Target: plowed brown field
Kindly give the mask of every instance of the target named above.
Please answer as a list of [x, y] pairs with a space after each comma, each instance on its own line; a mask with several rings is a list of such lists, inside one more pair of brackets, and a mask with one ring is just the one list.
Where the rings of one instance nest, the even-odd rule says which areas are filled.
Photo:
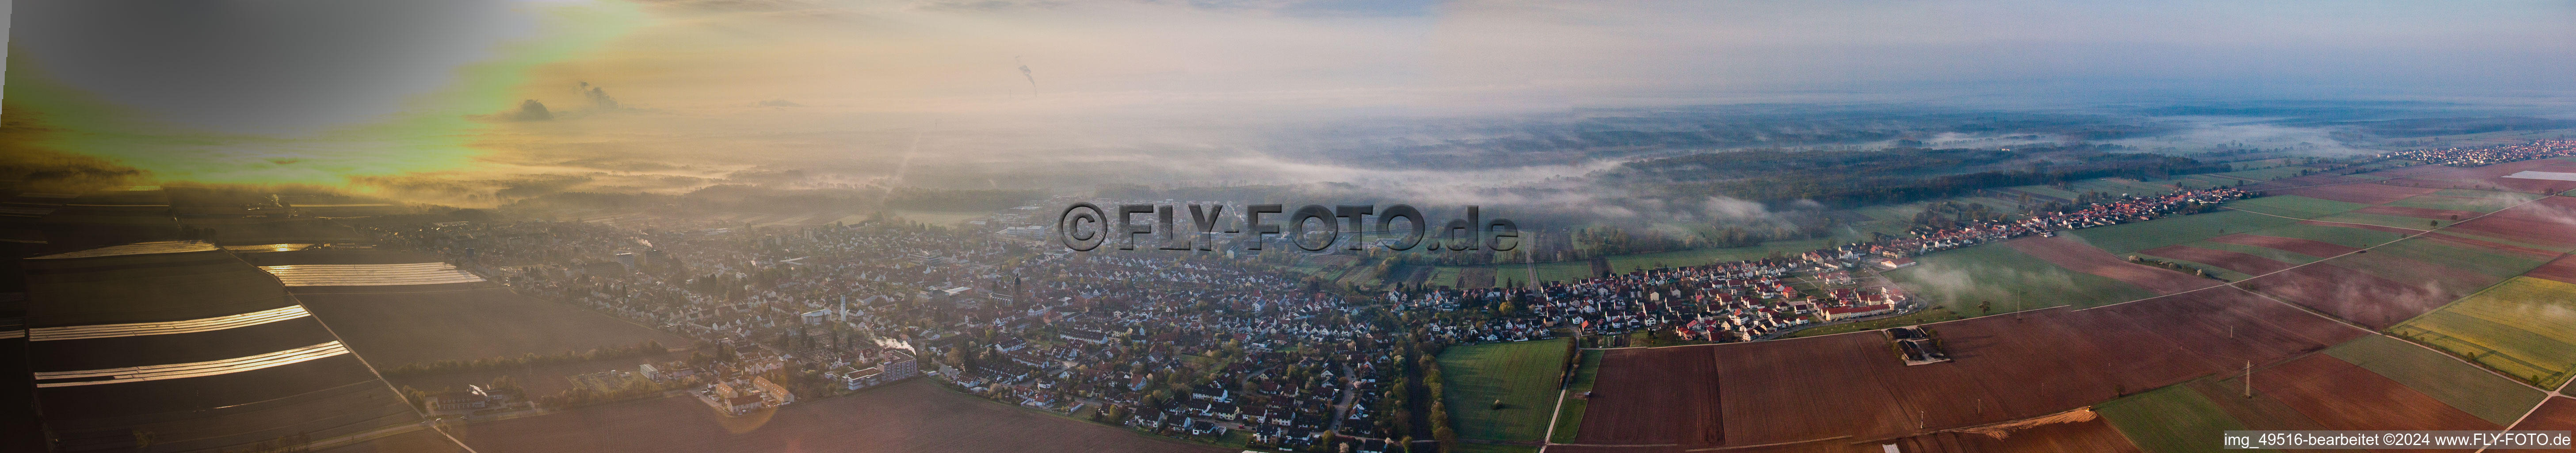
[[2292, 267], [2290, 263], [2254, 255], [2230, 251], [2216, 250], [2177, 245], [2145, 250], [2145, 254], [2206, 264], [2252, 275], [2259, 275]]
[[2351, 252], [2359, 249], [2338, 244], [2316, 240], [2245, 234], [2234, 234], [2209, 239], [2208, 241], [2262, 247], [2319, 257], [2331, 257]]
[[2032, 237], [2008, 241], [2006, 245], [2024, 253], [2076, 271], [2110, 278], [2141, 287], [2160, 295], [2176, 293], [2214, 286], [2221, 282], [2165, 269], [2132, 263], [2094, 247], [2061, 237]]

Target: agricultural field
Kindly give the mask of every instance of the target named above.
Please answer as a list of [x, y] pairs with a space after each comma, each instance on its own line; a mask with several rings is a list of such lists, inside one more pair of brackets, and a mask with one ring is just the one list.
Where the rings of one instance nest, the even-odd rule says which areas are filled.
[[2325, 353], [2399, 383], [2462, 411], [2500, 425], [2510, 424], [2544, 397], [2542, 392], [2435, 352], [2398, 339], [2381, 335], [2369, 335], [2326, 349]]
[[2439, 307], [2495, 282], [2496, 278], [2463, 270], [2443, 268], [2422, 261], [2380, 253], [2350, 255], [2240, 282], [2238, 286], [2312, 308], [2334, 316], [2376, 329], [2388, 327]]
[[1789, 338], [1810, 337], [1924, 324], [1961, 319], [1958, 314], [1945, 307], [1937, 307], [1904, 315], [1840, 324], [1826, 325], [1797, 331], [1784, 337]]
[[2496, 211], [2542, 197], [2542, 195], [2523, 193], [2474, 190], [2448, 189], [2384, 204], [2390, 206], [2468, 211], [2483, 213]]
[[[2368, 333], [2230, 288], [2217, 288], [2087, 310], [2050, 309], [1926, 325], [1954, 361], [1907, 367], [1889, 350], [1885, 335], [1867, 332], [1761, 342], [1609, 351], [1598, 379], [1604, 396], [1589, 402], [1577, 444], [1758, 445], [1848, 435], [1861, 438], [1917, 436], [1930, 429], [1969, 426], [2052, 414], [2235, 369], [2244, 361], [2268, 363], [2340, 343]], [[1690, 412], [1718, 406], [1718, 415]], [[1621, 398], [1628, 392], [1647, 393], [1643, 398]]]
[[2243, 233], [2263, 228], [2293, 223], [2297, 220], [2249, 212], [2230, 210], [2164, 218], [2146, 222], [2140, 222], [2081, 229], [2070, 231], [2066, 235], [2082, 238], [2088, 244], [2114, 254], [2124, 254], [2152, 248], [2186, 243], [2236, 233]]
[[2311, 220], [2322, 222], [2368, 225], [2399, 229], [2420, 231], [2435, 228], [2434, 222], [2449, 223], [2438, 220], [2394, 215], [2366, 213], [2356, 211], [2318, 217]]
[[1605, 352], [1598, 350], [1587, 350], [1582, 352], [1581, 362], [1572, 382], [1568, 386], [1554, 421], [1553, 434], [1548, 442], [1569, 443], [1576, 439], [1589, 401], [1575, 396], [1593, 390]]
[[2576, 229], [2576, 198], [2553, 196], [2492, 213], [2484, 217], [2459, 223], [2449, 230], [2485, 237], [2495, 238], [2515, 244], [2528, 245], [2543, 249], [2564, 251], [2576, 249]]
[[1883, 274], [1910, 292], [1963, 316], [1974, 316], [2064, 305], [2087, 307], [2152, 297], [2158, 293], [2115, 279], [2074, 271], [2021, 252], [2006, 244], [1992, 243], [1916, 256], [1918, 265], [1887, 272]]
[[2228, 208], [2286, 217], [2308, 219], [2371, 207], [2371, 205], [2306, 197], [2294, 195], [2275, 195], [2231, 201], [2222, 205]]
[[2212, 440], [2225, 431], [2249, 429], [2208, 397], [2185, 386], [2177, 385], [2128, 396], [2101, 404], [2095, 407], [2122, 435], [2148, 453], [2180, 453], [2210, 451], [2215, 446]]
[[2249, 231], [2244, 235], [2306, 240], [2337, 246], [2341, 248], [2312, 249], [2297, 247], [2283, 247], [2268, 243], [2226, 241], [2226, 237], [2219, 237], [2220, 241], [2274, 248], [2319, 257], [2329, 257], [2356, 249], [2369, 247], [2401, 239], [2408, 235], [2377, 229], [2335, 224], [2306, 223], [2302, 222], [2275, 226]]
[[2121, 258], [2064, 237], [2028, 237], [2004, 242], [2018, 251], [2077, 272], [2115, 279], [2160, 294], [2170, 294], [2214, 286], [2221, 282], [2168, 269], [2132, 263]]
[[981, 452], [1027, 452], [1034, 445], [1047, 445], [1049, 451], [1084, 452], [1230, 452], [1239, 450], [1181, 442], [992, 402], [945, 390], [927, 379], [917, 379], [843, 397], [816, 400], [737, 417], [720, 415], [694, 398], [667, 398], [594, 406], [540, 415], [450, 427], [450, 432], [476, 451], [484, 453], [670, 451], [731, 452], [836, 451], [977, 453]]
[[2427, 344], [2547, 389], [2563, 385], [2576, 370], [2576, 284], [2539, 278], [2517, 277], [2389, 329], [2390, 333]]
[[2500, 428], [2501, 424], [2484, 419], [2362, 367], [2344, 361], [2332, 355], [2317, 354], [2256, 370], [2252, 384], [2256, 393], [2283, 403], [2328, 429], [2358, 429], [2489, 430]]
[[2349, 183], [2269, 190], [2266, 195], [2292, 195], [2318, 199], [2339, 201], [2369, 205], [2380, 205], [2441, 190], [2434, 188], [2406, 187], [2377, 183]]
[[[1717, 357], [1710, 346], [1603, 350], [1594, 383], [1595, 396], [1588, 401], [1573, 442], [1588, 444], [1659, 444], [1716, 445], [1724, 442]], [[1750, 345], [1776, 343], [1739, 343]]]
[[2209, 271], [2215, 276], [2230, 281], [2238, 281], [2249, 277], [2289, 268], [2293, 263], [2258, 255], [2228, 250], [2177, 245], [2141, 251], [2140, 255], [2166, 260]]
[[300, 293], [296, 295], [313, 314], [335, 329], [354, 351], [381, 367], [442, 360], [465, 360], [584, 351], [596, 348], [630, 346], [653, 340], [671, 348], [688, 344], [687, 340], [582, 308], [521, 296], [494, 286], [473, 289], [386, 293]]
[[2511, 428], [2517, 430], [2561, 430], [2576, 431], [2576, 399], [2561, 396], [2551, 398], [2519, 424]]
[[[1568, 352], [1567, 339], [1448, 347], [1439, 356], [1446, 403], [1459, 436], [1466, 439], [1514, 442], [1540, 440], [1546, 434], [1559, 392], [1559, 374]], [[1495, 401], [1503, 402], [1498, 409]]]

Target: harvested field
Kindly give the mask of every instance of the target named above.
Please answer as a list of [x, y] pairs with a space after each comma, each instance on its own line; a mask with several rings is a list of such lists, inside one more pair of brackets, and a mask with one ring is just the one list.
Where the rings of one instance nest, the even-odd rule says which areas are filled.
[[2311, 198], [2374, 205], [2384, 204], [2416, 196], [2436, 192], [2439, 188], [2405, 187], [2374, 183], [2351, 183], [2271, 190], [2267, 193], [2274, 195], [2293, 195]]
[[[1931, 439], [1938, 449], [1912, 449], [1907, 442], [1899, 442], [1900, 451], [1938, 451], [2020, 453], [2080, 452], [2118, 453], [2143, 451], [2105, 420], [2098, 417], [2090, 421], [2046, 424], [2011, 432], [2007, 438], [1997, 439], [1983, 434], [1963, 433], [1943, 433], [1939, 436], [1946, 439]], [[1910, 442], [1932, 436], [1919, 436], [1903, 439]]]
[[2241, 282], [2240, 286], [2302, 305], [2375, 329], [2388, 327], [2457, 299], [2461, 294], [2420, 285], [2416, 282], [2392, 280], [2365, 272], [2341, 267], [2331, 261], [2314, 263], [2280, 273]]
[[2500, 426], [2411, 389], [2398, 382], [2329, 355], [2311, 355], [2255, 372], [2253, 387], [2257, 392], [2278, 400], [2329, 429], [2358, 430], [2494, 430]]
[[2154, 292], [2159, 295], [2188, 291], [2216, 285], [2221, 282], [2171, 270], [2132, 263], [2103, 251], [2064, 237], [2030, 237], [2005, 242], [2011, 247], [2024, 253], [2075, 271], [2119, 280]]
[[2503, 243], [2437, 231], [2435, 233], [2420, 236], [2420, 238], [2473, 249], [2484, 249], [2516, 255], [2529, 259], [2549, 260], [2559, 256], [2561, 252]]
[[2469, 211], [2484, 213], [2499, 210], [2537, 198], [2542, 195], [2511, 192], [2480, 191], [2472, 190], [2445, 190], [2436, 193], [2414, 197], [2386, 204], [2386, 206], [2409, 207]]
[[2169, 246], [2142, 251], [2143, 254], [2169, 259], [2187, 261], [2214, 266], [2250, 275], [2259, 275], [2291, 267], [2293, 264], [2250, 254], [2185, 246]]
[[2414, 233], [2400, 229], [2368, 225], [2342, 224], [2304, 221], [2251, 231], [2250, 234], [2269, 236], [2315, 240], [2357, 248], [2367, 247], [2401, 239]]
[[922, 378], [852, 395], [808, 402], [741, 417], [723, 417], [693, 398], [668, 398], [591, 407], [537, 416], [451, 427], [451, 433], [482, 453], [534, 452], [764, 452], [809, 451], [932, 452], [948, 453], [1053, 451], [1074, 452], [1230, 452], [1234, 450], [1161, 439], [1118, 428], [1075, 421], [946, 391]]
[[1574, 443], [1597, 444], [1670, 444], [1713, 445], [1723, 442], [1720, 390], [1722, 382], [1718, 372], [1717, 354], [1705, 347], [1609, 350], [1604, 353], [1594, 380], [1595, 397], [1587, 402], [1587, 408]]
[[2571, 374], [2576, 374], [2576, 327], [2576, 294], [2576, 284], [2537, 278], [2517, 277], [2389, 329], [2391, 333], [2419, 341], [2539, 386], [2553, 388], [2566, 382]]
[[2361, 248], [2317, 240], [2243, 234], [2236, 234], [2208, 239], [2209, 241], [2269, 248], [2319, 257], [2331, 257], [2352, 252]]
[[2425, 229], [2409, 229], [2409, 227], [2388, 227], [2388, 224], [2370, 224], [2370, 221], [2331, 221], [2335, 216], [2327, 216], [2323, 221], [2298, 221], [2298, 224], [2316, 224], [2316, 227], [2344, 227], [2344, 229], [2370, 229], [2370, 232], [2392, 232], [2400, 237], [2404, 234], [2418, 234]]
[[2540, 265], [2541, 261], [2491, 252], [2465, 249], [2422, 240], [2410, 240], [2381, 247], [2378, 251], [2349, 255], [2327, 261], [2342, 267], [2420, 285], [2426, 285], [2453, 296], [2452, 300], [2471, 294]]
[[2346, 362], [2365, 368], [2460, 410], [2501, 425], [2510, 423], [2536, 404], [2545, 396], [2541, 391], [2460, 361], [2442, 353], [2384, 335], [2369, 335], [2329, 348], [2324, 352]]
[[2560, 282], [2576, 283], [2576, 255], [2569, 255], [2560, 257], [2526, 273], [2525, 276], [2552, 280]]
[[614, 346], [630, 346], [650, 340], [669, 346], [685, 346], [687, 340], [585, 309], [518, 295], [504, 289], [487, 286], [475, 289], [404, 292], [330, 293], [299, 291], [298, 297], [312, 313], [341, 334], [352, 350], [382, 367], [440, 360], [468, 360], [528, 354], [549, 354]]
[[2490, 214], [2485, 217], [2459, 223], [2451, 227], [2477, 234], [2562, 250], [2576, 250], [2576, 198], [2553, 196]]
[[2450, 220], [2457, 220], [2475, 217], [2484, 213], [2471, 211], [2393, 206], [2373, 206], [2359, 209], [2352, 211], [2357, 213], [2389, 215], [2427, 219]]
[[315, 453], [464, 453], [464, 449], [440, 433], [426, 428], [385, 437], [373, 439], [325, 449], [314, 450]]
[[[1750, 343], [1612, 351], [1614, 359], [1604, 361], [1599, 388], [1656, 392], [1636, 399], [1616, 399], [1616, 394], [1589, 402], [1580, 444], [1693, 444], [1712, 440], [1699, 433], [1713, 425], [1722, 426], [1726, 445], [1753, 445], [1814, 440], [1847, 435], [1854, 439], [1888, 439], [2052, 414], [2232, 369], [2241, 359], [2268, 363], [2367, 333], [2231, 288], [2215, 288], [2092, 310], [2046, 309], [2015, 316], [1992, 316], [1928, 325], [1955, 361], [1906, 367], [1889, 351], [1885, 335], [1872, 332]], [[1663, 416], [1721, 406], [1724, 423], [1713, 423], [1706, 415]], [[1675, 389], [1698, 391], [1714, 387], [1718, 397], [1676, 395]]]
[[2373, 205], [2321, 199], [2292, 195], [2273, 195], [2232, 201], [2224, 205], [2229, 208], [2287, 217], [2311, 218], [2372, 207]]
[[2552, 397], [2512, 429], [2519, 430], [2559, 430], [2576, 431], [2576, 400], [2568, 397]]

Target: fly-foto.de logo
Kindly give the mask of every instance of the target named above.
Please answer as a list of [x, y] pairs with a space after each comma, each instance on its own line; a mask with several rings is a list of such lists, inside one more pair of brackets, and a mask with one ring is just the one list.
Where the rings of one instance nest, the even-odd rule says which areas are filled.
[[[1065, 206], [1055, 227], [1058, 239], [1072, 251], [1093, 251], [1114, 238], [1120, 251], [1143, 247], [1161, 250], [1216, 250], [1218, 234], [1230, 235], [1246, 250], [1258, 250], [1276, 235], [1304, 251], [1321, 252], [1339, 245], [1347, 250], [1361, 250], [1374, 236], [1385, 249], [1404, 251], [1423, 246], [1425, 251], [1512, 251], [1520, 245], [1519, 225], [1505, 218], [1481, 219], [1480, 206], [1464, 206], [1464, 218], [1454, 218], [1442, 223], [1435, 236], [1423, 212], [1406, 204], [1393, 204], [1380, 209], [1374, 205], [1306, 205], [1289, 212], [1280, 204], [1249, 205], [1242, 209], [1242, 222], [1217, 230], [1226, 210], [1224, 205], [1181, 205], [1121, 204], [1112, 212], [1088, 201]], [[1181, 230], [1179, 214], [1185, 210], [1191, 230]]]

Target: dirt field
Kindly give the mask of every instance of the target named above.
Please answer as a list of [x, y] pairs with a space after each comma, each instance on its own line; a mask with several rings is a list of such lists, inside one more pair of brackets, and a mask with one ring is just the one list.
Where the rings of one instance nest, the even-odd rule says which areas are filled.
[[2508, 191], [2530, 193], [2553, 194], [2576, 188], [2576, 181], [2507, 178], [2501, 177], [2522, 171], [2576, 172], [2576, 166], [2570, 166], [2564, 161], [2541, 159], [2506, 163], [2467, 168], [2456, 168], [2445, 171], [2431, 172], [2382, 182], [2386, 184], [2419, 187]]
[[2563, 256], [2524, 274], [2527, 276], [2552, 280], [2563, 282], [2576, 283], [2576, 255]]
[[2474, 249], [2487, 249], [2503, 253], [2523, 255], [2530, 258], [2545, 260], [2560, 256], [2560, 252], [2508, 244], [2447, 234], [2436, 233], [2422, 236], [2424, 239], [2462, 246]]
[[1595, 397], [1589, 401], [1575, 443], [1600, 444], [1676, 444], [1713, 445], [1723, 442], [1721, 423], [1717, 358], [1708, 348], [1698, 347], [1652, 349], [1626, 349], [1606, 351], [1594, 381]]
[[2362, 229], [2407, 235], [2423, 232], [2425, 230], [2359, 223], [2306, 220], [2298, 223], [2314, 225]]
[[2411, 197], [2431, 193], [2440, 190], [2435, 188], [2403, 187], [2370, 183], [2352, 183], [2272, 190], [2267, 193], [2274, 195], [2294, 195], [2320, 199], [2379, 205]]
[[2086, 422], [2049, 424], [2012, 432], [2006, 438], [1998, 439], [1982, 434], [1951, 432], [1906, 438], [1896, 441], [1901, 452], [1967, 453], [1972, 452], [2012, 453], [2026, 452], [2035, 453], [2070, 452], [2107, 453], [2136, 452], [2142, 451], [2103, 420], [2097, 418]]
[[2251, 275], [2258, 275], [2289, 268], [2292, 264], [2250, 254], [2185, 246], [2170, 246], [2142, 251], [2144, 254], [2211, 265]]
[[2320, 257], [2331, 257], [2360, 249], [2323, 241], [2314, 240], [2245, 234], [2234, 234], [2209, 239], [2209, 241], [2216, 242], [2269, 248]]
[[2471, 218], [2483, 214], [2478, 212], [2395, 206], [2373, 206], [2356, 210], [2351, 212], [2370, 214], [2392, 215], [2428, 219], [2449, 220], [2454, 220]]
[[2552, 397], [2512, 429], [2519, 430], [2561, 430], [2576, 431], [2576, 399], [2565, 397]]
[[2256, 392], [2281, 401], [2307, 417], [2331, 429], [2372, 430], [2419, 429], [2428, 430], [2495, 430], [2497, 424], [2479, 418], [2368, 370], [2327, 355], [2312, 355], [2266, 369], [2257, 370], [2253, 378]]
[[2242, 286], [2376, 329], [2388, 327], [2441, 306], [2464, 295], [2410, 281], [2402, 282], [2338, 266], [2331, 262], [2320, 262], [2272, 275], [2243, 282]]
[[409, 292], [323, 293], [299, 291], [297, 296], [311, 312], [333, 328], [355, 352], [382, 367], [438, 360], [468, 360], [535, 353], [548, 354], [613, 346], [631, 346], [651, 339], [670, 347], [686, 346], [686, 340], [581, 308], [519, 296], [494, 285], [478, 284], [480, 289]]
[[691, 398], [669, 398], [592, 407], [566, 412], [451, 428], [451, 432], [479, 453], [536, 452], [833, 452], [842, 451], [967, 453], [978, 452], [1229, 452], [1234, 450], [1178, 442], [1115, 428], [1059, 418], [946, 391], [927, 381], [919, 379], [853, 395], [803, 403], [768, 412], [736, 417], [722, 417], [704, 404]]
[[[2233, 288], [2215, 288], [2096, 309], [2078, 310], [2055, 308], [1930, 325], [1955, 361], [1908, 367], [1896, 359], [1882, 333], [1868, 332], [1774, 341], [1670, 348], [1616, 350], [1603, 364], [1597, 389], [1642, 389], [1640, 398], [1618, 398], [1615, 391], [1590, 403], [1578, 443], [1605, 444], [1757, 445], [1852, 436], [1846, 440], [1894, 439], [1929, 432], [2046, 415], [2237, 368], [2243, 361], [2270, 362], [2326, 347], [2366, 333]], [[1719, 407], [1723, 417], [1667, 415]], [[1722, 425], [1723, 438], [1707, 437], [1703, 430]], [[1714, 387], [1716, 395], [1691, 395]]]
[[2564, 249], [2576, 247], [2576, 227], [2576, 198], [2553, 196], [2491, 214], [2486, 217], [2460, 223], [2451, 228], [2512, 241]]
[[2101, 250], [2064, 237], [2030, 237], [2006, 242], [2008, 246], [2027, 254], [2075, 271], [2111, 278], [2147, 289], [2161, 295], [2193, 290], [2216, 285], [2221, 282], [2170, 270], [2131, 263]]

